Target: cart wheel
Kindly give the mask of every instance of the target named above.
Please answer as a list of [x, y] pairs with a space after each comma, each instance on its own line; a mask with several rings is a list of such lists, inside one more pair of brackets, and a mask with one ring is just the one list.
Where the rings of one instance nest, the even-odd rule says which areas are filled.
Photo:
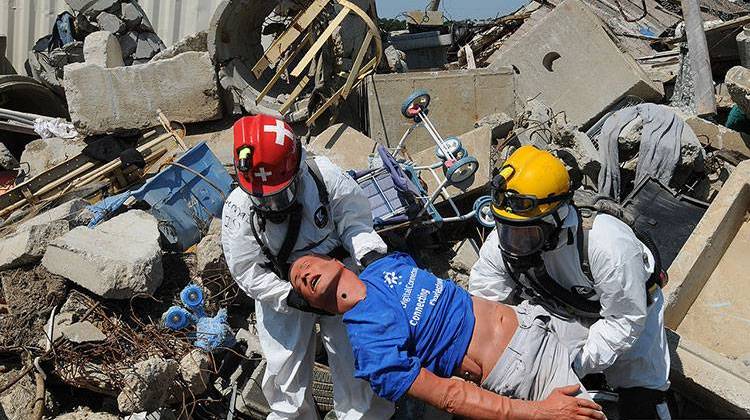
[[492, 228], [495, 226], [494, 219], [491, 209], [492, 198], [489, 196], [480, 196], [475, 202], [473, 208], [475, 212], [475, 217], [480, 225], [486, 228]]
[[199, 307], [204, 303], [204, 297], [203, 290], [198, 285], [194, 284], [190, 284], [184, 288], [180, 294], [181, 302], [186, 306], [191, 309]]
[[456, 161], [449, 167], [445, 171], [445, 175], [450, 184], [459, 184], [472, 176], [478, 170], [479, 166], [477, 159], [471, 156], [466, 156]]
[[[462, 158], [467, 154], [461, 143], [460, 139], [454, 136], [450, 136], [444, 140], [443, 144], [443, 148], [447, 149], [457, 160]], [[437, 158], [444, 161], [448, 159], [444, 154], [442, 149], [440, 146], [436, 146], [435, 150], [435, 154]]]
[[165, 312], [162, 319], [164, 326], [170, 329], [175, 330], [179, 330], [184, 328], [188, 326], [190, 322], [190, 316], [189, 312], [185, 309], [181, 307], [177, 306], [172, 306]]
[[415, 118], [420, 111], [426, 112], [430, 102], [430, 94], [425, 90], [420, 89], [413, 92], [403, 103], [401, 107], [401, 112], [403, 116], [410, 119]]

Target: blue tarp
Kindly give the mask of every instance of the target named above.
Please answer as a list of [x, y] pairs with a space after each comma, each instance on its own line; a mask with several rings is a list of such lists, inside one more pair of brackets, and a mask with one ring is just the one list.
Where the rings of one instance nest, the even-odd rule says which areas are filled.
[[231, 191], [232, 179], [224, 167], [203, 141], [189, 150], [175, 162], [150, 179], [140, 188], [106, 199], [88, 208], [96, 215], [89, 228], [105, 220], [107, 216], [115, 213], [129, 197], [133, 197], [150, 205], [150, 212], [160, 221], [160, 230], [165, 238], [179, 250], [183, 251], [198, 242], [213, 217], [220, 218], [224, 201]]

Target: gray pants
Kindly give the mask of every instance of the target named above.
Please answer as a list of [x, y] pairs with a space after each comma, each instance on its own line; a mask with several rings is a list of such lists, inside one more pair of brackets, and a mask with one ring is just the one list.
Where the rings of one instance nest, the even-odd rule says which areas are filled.
[[[562, 345], [549, 325], [551, 317], [546, 309], [524, 302], [515, 308], [519, 325], [509, 344], [486, 380], [482, 383], [482, 387], [498, 394], [514, 398], [529, 400], [542, 400], [548, 397], [555, 388], [581, 383], [571, 367], [571, 357], [567, 349]], [[592, 399], [581, 385], [581, 392], [577, 397]]]

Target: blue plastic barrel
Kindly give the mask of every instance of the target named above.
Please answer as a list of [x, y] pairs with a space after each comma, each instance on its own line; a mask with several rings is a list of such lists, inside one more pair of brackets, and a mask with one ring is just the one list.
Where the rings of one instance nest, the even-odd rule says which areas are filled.
[[177, 165], [166, 166], [162, 171], [150, 179], [140, 188], [132, 192], [133, 196], [150, 204], [152, 214], [159, 220], [160, 230], [164, 236], [177, 250], [185, 251], [201, 239], [201, 231], [205, 232], [213, 217], [220, 218], [224, 201], [231, 191], [232, 179], [222, 164], [211, 151], [204, 141], [189, 150], [176, 161]]

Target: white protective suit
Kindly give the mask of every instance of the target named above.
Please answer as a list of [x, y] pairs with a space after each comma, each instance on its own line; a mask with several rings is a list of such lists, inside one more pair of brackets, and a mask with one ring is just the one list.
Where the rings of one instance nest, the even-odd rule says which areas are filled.
[[[237, 187], [226, 200], [222, 216], [222, 244], [228, 268], [241, 289], [256, 301], [257, 326], [261, 347], [268, 362], [261, 388], [273, 412], [267, 419], [314, 419], [318, 417], [312, 395], [311, 383], [315, 352], [314, 324], [319, 321], [322, 340], [328, 354], [334, 386], [334, 410], [338, 419], [387, 419], [393, 414], [393, 404], [376, 396], [367, 382], [354, 378], [354, 358], [345, 328], [339, 316], [320, 316], [288, 307], [286, 300], [291, 288], [291, 284], [263, 266], [267, 261], [250, 228], [253, 212], [249, 196]], [[371, 211], [368, 200], [356, 182], [324, 156], [315, 158], [328, 192], [330, 212], [326, 226], [318, 227], [314, 221], [314, 213], [322, 206], [315, 182], [308, 170], [303, 156], [297, 201], [303, 205], [303, 214], [298, 238], [289, 259], [289, 263], [309, 252], [326, 254], [342, 245], [358, 261], [369, 251], [387, 252], [387, 246], [373, 229]], [[258, 233], [273, 254], [277, 255], [287, 233], [287, 221], [276, 225], [267, 220], [264, 231], [258, 229]]]
[[[668, 379], [670, 359], [663, 323], [664, 298], [659, 288], [653, 295], [653, 303], [647, 305], [645, 283], [655, 267], [653, 257], [646, 246], [637, 239], [628, 225], [612, 216], [599, 213], [589, 234], [588, 253], [591, 272], [594, 282], [593, 288], [601, 303], [600, 320], [558, 316], [551, 323], [574, 356], [573, 368], [580, 377], [597, 372], [604, 372], [609, 384], [615, 388], [641, 387], [664, 391], [670, 387]], [[508, 303], [518, 285], [507, 272], [498, 244], [497, 231], [493, 230], [480, 250], [480, 257], [470, 272], [469, 289], [471, 293], [495, 301]], [[572, 207], [565, 218], [557, 249], [541, 253], [548, 274], [569, 290], [575, 286], [592, 286], [591, 282], [582, 271], [575, 241], [578, 218]], [[571, 245], [566, 229], [573, 231]], [[526, 300], [530, 296], [520, 296]]]

